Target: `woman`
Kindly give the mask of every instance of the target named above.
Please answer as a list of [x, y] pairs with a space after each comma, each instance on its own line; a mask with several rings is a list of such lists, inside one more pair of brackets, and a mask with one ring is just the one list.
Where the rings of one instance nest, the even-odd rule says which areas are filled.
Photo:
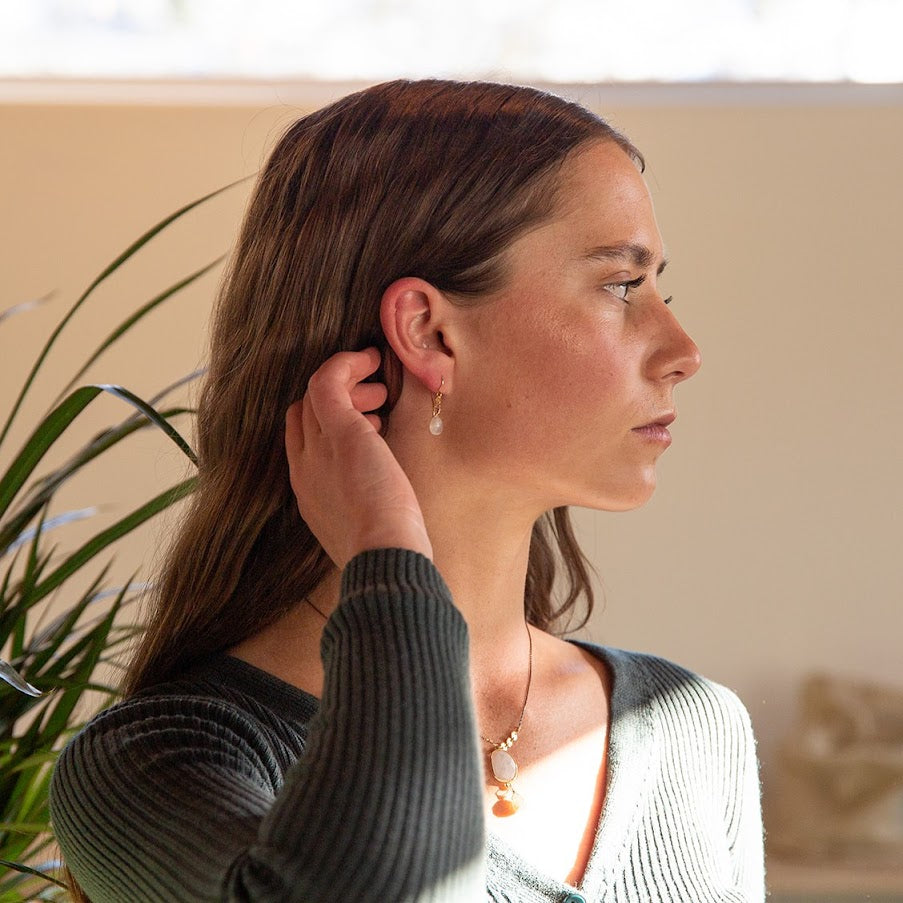
[[[747, 901], [763, 899], [762, 839], [755, 752], [747, 714], [732, 693], [661, 659], [562, 640], [553, 631], [591, 589], [567, 516], [567, 505], [622, 511], [644, 503], [654, 489], [656, 460], [669, 445], [675, 386], [697, 371], [700, 356], [658, 290], [665, 259], [637, 150], [602, 120], [578, 106], [531, 89], [489, 83], [392, 82], [359, 92], [298, 121], [280, 141], [259, 179], [219, 301], [199, 422], [200, 487], [158, 583], [156, 609], [130, 672], [124, 701], [98, 717], [64, 752], [55, 773], [51, 806], [62, 853], [91, 900], [274, 900]], [[555, 576], [564, 584], [563, 602], [552, 598]]]

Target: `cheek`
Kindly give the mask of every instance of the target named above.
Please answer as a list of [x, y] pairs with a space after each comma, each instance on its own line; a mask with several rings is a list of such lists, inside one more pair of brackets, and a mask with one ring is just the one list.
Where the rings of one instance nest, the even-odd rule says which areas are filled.
[[517, 305], [499, 305], [480, 324], [475, 338], [480, 352], [470, 370], [473, 380], [467, 393], [473, 405], [469, 413], [479, 422], [484, 435], [497, 432], [507, 435], [521, 427], [524, 431], [523, 441], [533, 445], [537, 435], [539, 443], [552, 441], [554, 430], [576, 428], [589, 417], [596, 422], [612, 404], [616, 407], [624, 403], [631, 349], [618, 312], [591, 307], [582, 296], [576, 302], [572, 296], [543, 295], [540, 287], [528, 297], [521, 296]]
[[540, 388], [557, 397], [559, 403], [568, 407], [592, 407], [612, 395], [624, 380], [628, 351], [620, 341], [616, 324], [606, 322], [599, 317], [584, 316], [550, 324], [542, 333], [542, 340], [534, 350], [534, 357], [539, 362]]

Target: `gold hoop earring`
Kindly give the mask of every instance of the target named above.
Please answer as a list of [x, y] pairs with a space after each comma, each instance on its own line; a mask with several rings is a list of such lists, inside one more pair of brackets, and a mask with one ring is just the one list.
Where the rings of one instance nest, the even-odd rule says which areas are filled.
[[432, 405], [432, 415], [429, 424], [429, 431], [434, 436], [438, 436], [442, 433], [444, 425], [441, 416], [441, 407], [443, 395], [442, 390], [444, 383], [444, 377], [440, 377], [440, 386], [434, 395]]

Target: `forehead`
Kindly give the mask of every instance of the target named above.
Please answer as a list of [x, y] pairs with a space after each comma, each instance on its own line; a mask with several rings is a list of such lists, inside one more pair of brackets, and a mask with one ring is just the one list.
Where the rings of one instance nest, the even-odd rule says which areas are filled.
[[615, 142], [607, 140], [592, 144], [567, 160], [561, 169], [556, 209], [548, 221], [516, 242], [512, 250], [517, 258], [526, 259], [537, 254], [550, 263], [553, 259], [561, 263], [583, 260], [588, 252], [597, 247], [636, 246], [647, 248], [657, 259], [663, 256], [662, 244], [649, 191], [642, 176], [632, 158]]
[[651, 199], [645, 180], [631, 157], [613, 141], [596, 142], [568, 160], [562, 168], [561, 175], [560, 206], [555, 219], [564, 226], [577, 231], [605, 232], [603, 244], [640, 243], [660, 250], [660, 239]]

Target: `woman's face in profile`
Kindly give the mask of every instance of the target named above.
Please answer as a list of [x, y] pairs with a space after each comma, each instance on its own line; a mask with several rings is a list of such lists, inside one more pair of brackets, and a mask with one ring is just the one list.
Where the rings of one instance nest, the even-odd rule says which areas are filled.
[[458, 397], [466, 408], [472, 445], [468, 453], [546, 507], [572, 504], [607, 510], [626, 510], [646, 502], [655, 487], [655, 463], [671, 442], [667, 427], [675, 412], [674, 387], [699, 369], [699, 353], [666, 304], [658, 283], [666, 260], [648, 189], [634, 163], [620, 147], [608, 140], [591, 145], [563, 165], [559, 210], [550, 221], [520, 238], [509, 250], [508, 283], [486, 304], [469, 310], [466, 328], [472, 335], [470, 359], [456, 378]]

